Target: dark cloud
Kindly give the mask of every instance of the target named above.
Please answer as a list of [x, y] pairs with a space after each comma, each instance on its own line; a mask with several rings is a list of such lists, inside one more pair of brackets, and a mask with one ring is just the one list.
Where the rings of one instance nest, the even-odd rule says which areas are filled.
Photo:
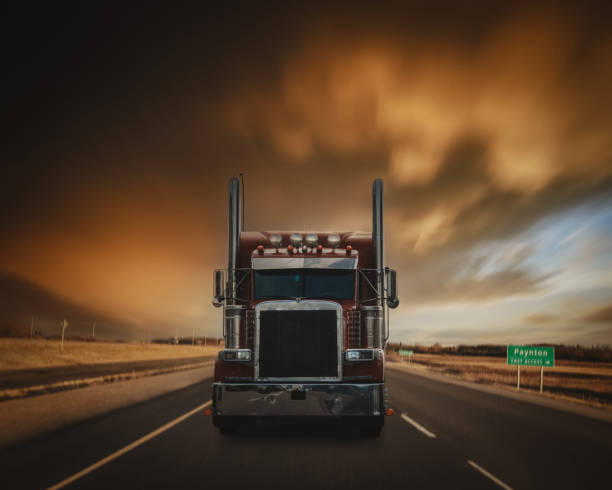
[[516, 237], [540, 221], [612, 191], [612, 91], [612, 42], [604, 3], [467, 2], [399, 3], [381, 7], [350, 2], [329, 7], [276, 4], [164, 9], [108, 6], [93, 15], [85, 9], [22, 14], [14, 23], [20, 40], [16, 63], [6, 70], [9, 84], [7, 156], [0, 185], [0, 228], [7, 239], [0, 246], [0, 267], [49, 289], [137, 324], [201, 323], [214, 315], [204, 305], [210, 295], [209, 270], [224, 264], [226, 179], [243, 171], [247, 178], [247, 225], [251, 228], [370, 229], [369, 184], [374, 177], [385, 177], [389, 264], [401, 272], [402, 307], [456, 302], [479, 303], [545, 291], [554, 276], [528, 267], [533, 250], [526, 245], [494, 266], [480, 248]]
[[523, 322], [529, 324], [546, 324], [554, 322], [558, 316], [545, 313], [534, 313], [523, 317]]
[[56, 335], [60, 332], [59, 325], [63, 319], [69, 318], [69, 335], [89, 337], [92, 333], [92, 322], [96, 321], [97, 337], [108, 339], [124, 339], [136, 333], [135, 325], [110, 317], [106, 312], [96, 311], [60, 296], [37, 285], [0, 270], [0, 306], [2, 313], [0, 320], [0, 327], [8, 327], [19, 328], [25, 332], [29, 332], [31, 326], [44, 335]]
[[602, 323], [612, 325], [612, 305], [608, 305], [591, 312], [578, 319], [590, 323]]

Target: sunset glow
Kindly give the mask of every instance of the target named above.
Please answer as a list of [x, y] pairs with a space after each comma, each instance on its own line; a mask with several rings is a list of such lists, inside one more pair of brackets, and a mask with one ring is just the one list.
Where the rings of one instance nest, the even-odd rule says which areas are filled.
[[[30, 288], [79, 309], [73, 324], [104, 316], [114, 336], [174, 335], [177, 330], [219, 335], [221, 324], [211, 305], [212, 269], [227, 266], [227, 180], [243, 172], [246, 179], [246, 225], [248, 230], [370, 230], [370, 183], [375, 176], [385, 179], [387, 260], [398, 272], [401, 304], [393, 313], [392, 341], [448, 344], [482, 342], [552, 342], [612, 345], [612, 37], [596, 9], [515, 7], [487, 16], [474, 7], [461, 17], [454, 11], [376, 12], [376, 23], [366, 11], [332, 12], [326, 18], [292, 10], [276, 14], [257, 30], [243, 30], [244, 40], [231, 39], [223, 25], [249, 25], [249, 15], [228, 13], [204, 28], [187, 29], [179, 35], [169, 25], [135, 40], [126, 28], [87, 36], [76, 23], [66, 35], [83, 35], [83, 51], [65, 38], [47, 47], [39, 38], [24, 47], [23, 59], [61, 50], [61, 59], [41, 75], [24, 65], [28, 83], [16, 82], [19, 89], [10, 111], [13, 132], [2, 189], [0, 267], [5, 298]], [[33, 315], [49, 330], [66, 314], [40, 303], [4, 299], [5, 322], [28, 322]], [[117, 46], [130, 45], [122, 57], [115, 57]]]

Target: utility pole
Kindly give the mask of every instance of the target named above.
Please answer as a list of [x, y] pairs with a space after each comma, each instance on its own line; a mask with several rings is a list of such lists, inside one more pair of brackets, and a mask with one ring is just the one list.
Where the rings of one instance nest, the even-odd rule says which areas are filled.
[[32, 315], [31, 320], [30, 336], [32, 339], [33, 335], [34, 318]]
[[69, 324], [66, 319], [63, 319], [63, 320], [60, 325], [61, 325], [62, 330], [61, 345], [61, 352], [63, 352], [64, 339], [64, 335], [66, 327], [70, 325]]
[[192, 346], [196, 345], [195, 344], [195, 327], [193, 327], [192, 332]]
[[92, 338], [95, 339], [95, 328], [96, 324], [94, 319], [92, 326]]

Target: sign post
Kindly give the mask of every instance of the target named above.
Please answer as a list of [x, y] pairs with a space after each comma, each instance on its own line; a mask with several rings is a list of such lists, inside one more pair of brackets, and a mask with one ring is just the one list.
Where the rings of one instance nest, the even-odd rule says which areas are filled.
[[543, 393], [543, 371], [544, 367], [554, 367], [554, 347], [523, 346], [507, 345], [507, 365], [517, 365], [517, 390], [520, 390], [520, 368], [522, 365], [529, 366], [540, 366], [540, 393]]
[[70, 325], [69, 324], [66, 319], [63, 319], [63, 320], [60, 325], [62, 329], [61, 346], [61, 352], [63, 352], [64, 339], [64, 335], [66, 327]]
[[399, 352], [400, 356], [401, 354], [402, 362], [404, 361], [404, 356], [407, 356], [409, 361], [409, 367], [411, 367], [411, 356], [415, 353], [411, 350], [400, 350]]

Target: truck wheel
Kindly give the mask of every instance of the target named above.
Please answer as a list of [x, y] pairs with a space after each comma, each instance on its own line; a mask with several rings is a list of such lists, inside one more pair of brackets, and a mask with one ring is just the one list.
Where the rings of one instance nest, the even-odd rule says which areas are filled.
[[228, 416], [213, 416], [213, 423], [219, 430], [223, 435], [228, 435], [232, 434], [236, 432], [238, 426], [237, 422], [234, 417]]
[[377, 417], [372, 417], [362, 421], [361, 426], [361, 431], [363, 435], [370, 437], [379, 437], [383, 428], [384, 424], [384, 417], [376, 416]]

